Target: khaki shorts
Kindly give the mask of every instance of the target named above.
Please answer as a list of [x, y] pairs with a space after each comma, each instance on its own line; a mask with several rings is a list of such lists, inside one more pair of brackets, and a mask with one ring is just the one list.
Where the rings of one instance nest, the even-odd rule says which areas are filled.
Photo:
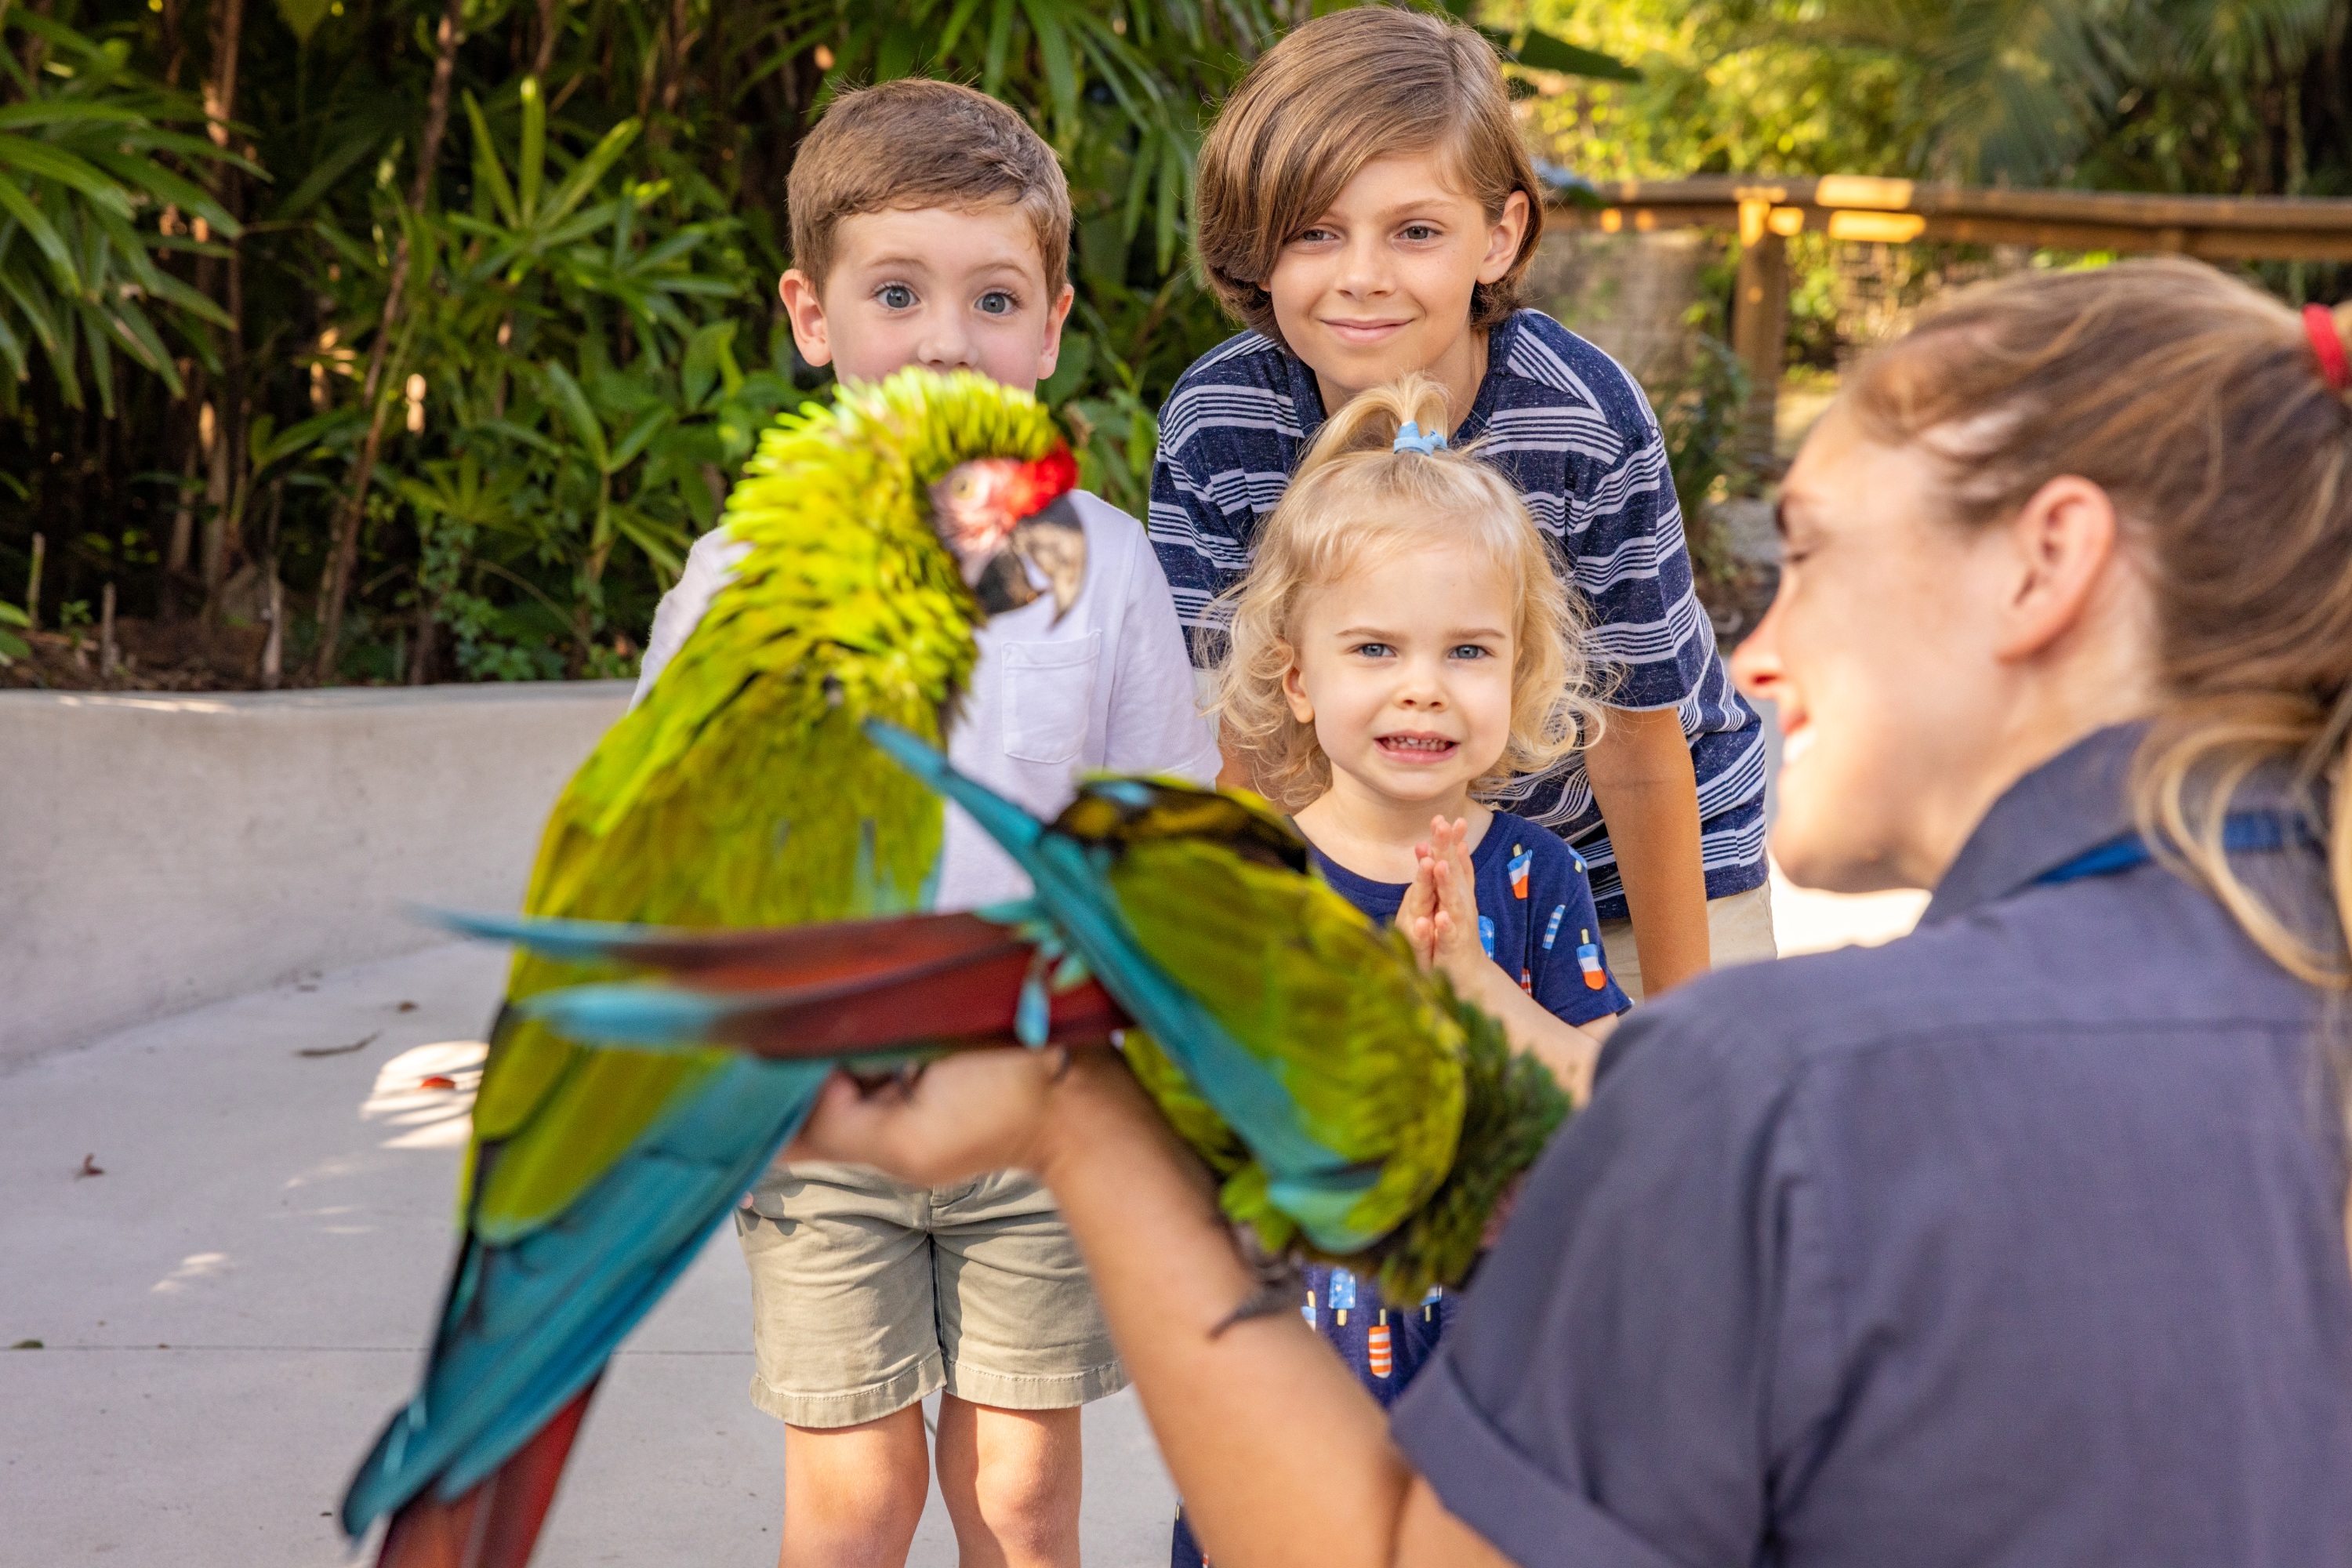
[[[1772, 960], [1777, 957], [1769, 881], [1751, 889], [1708, 901], [1711, 967], [1719, 969], [1747, 963]], [[1631, 1000], [1638, 1004], [1643, 997], [1640, 956], [1630, 921], [1612, 921], [1601, 924], [1601, 938], [1610, 973]]]
[[941, 1188], [911, 1187], [860, 1166], [803, 1162], [771, 1172], [736, 1218], [752, 1286], [756, 1364], [750, 1393], [758, 1408], [798, 1426], [834, 1428], [879, 1419], [942, 1389], [970, 1402], [1008, 1409], [1064, 1409], [1116, 1393], [1127, 1384], [1077, 1249], [1045, 1191], [1029, 1176], [1006, 1172]]

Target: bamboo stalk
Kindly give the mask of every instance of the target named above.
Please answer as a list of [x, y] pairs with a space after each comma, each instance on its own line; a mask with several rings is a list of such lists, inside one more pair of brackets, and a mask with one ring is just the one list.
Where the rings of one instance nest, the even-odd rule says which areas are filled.
[[100, 654], [100, 674], [102, 679], [111, 679], [116, 671], [118, 661], [116, 632], [116, 584], [110, 579], [103, 585], [101, 596]]
[[[411, 260], [409, 234], [404, 224], [396, 244], [383, 310], [362, 389], [362, 401], [370, 412], [369, 428], [336, 526], [321, 592], [319, 643], [311, 672], [316, 682], [324, 683], [331, 677], [364, 513], [365, 499], [381, 447], [391, 401], [383, 396], [385, 366], [400, 302], [406, 287]], [[405, 211], [412, 215], [423, 211], [447, 120], [457, 49], [462, 38], [462, 0], [448, 0], [437, 31], [436, 65], [428, 97], [427, 116]]]
[[32, 534], [30, 564], [25, 609], [27, 618], [27, 631], [39, 630], [40, 599], [46, 549], [45, 534], [37, 531]]

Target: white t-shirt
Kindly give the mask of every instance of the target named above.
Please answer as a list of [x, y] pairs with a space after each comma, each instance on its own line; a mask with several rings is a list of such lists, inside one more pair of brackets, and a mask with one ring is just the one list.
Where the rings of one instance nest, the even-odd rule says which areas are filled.
[[[1196, 706], [1194, 676], [1166, 580], [1140, 523], [1089, 493], [1078, 490], [1071, 499], [1087, 537], [1087, 574], [1081, 595], [1057, 625], [1050, 595], [984, 622], [976, 632], [979, 658], [947, 750], [957, 769], [1042, 817], [1053, 817], [1073, 798], [1077, 777], [1092, 772], [1168, 774], [1207, 784], [1220, 768], [1215, 729]], [[678, 581], [657, 607], [634, 701], [641, 701], [750, 547], [720, 528], [696, 541]], [[1027, 878], [960, 807], [949, 806], [936, 908], [953, 911], [1020, 897], [1030, 889]]]

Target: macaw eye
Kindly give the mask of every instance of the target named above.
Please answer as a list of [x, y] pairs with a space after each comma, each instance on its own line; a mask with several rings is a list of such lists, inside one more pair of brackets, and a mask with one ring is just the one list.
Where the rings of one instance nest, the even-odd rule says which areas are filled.
[[959, 473], [951, 477], [950, 487], [950, 498], [958, 501], [970, 500], [976, 493], [979, 488], [976, 477], [969, 473]]

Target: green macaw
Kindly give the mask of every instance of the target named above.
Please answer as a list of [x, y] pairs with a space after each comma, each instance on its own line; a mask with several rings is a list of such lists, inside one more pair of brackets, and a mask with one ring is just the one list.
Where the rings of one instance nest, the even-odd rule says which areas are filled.
[[[533, 917], [707, 928], [834, 921], [921, 908], [942, 843], [940, 798], [868, 742], [860, 727], [871, 718], [936, 741], [973, 668], [978, 620], [1049, 594], [1066, 610], [1084, 579], [1084, 533], [1064, 499], [1076, 478], [1071, 456], [1036, 399], [974, 374], [908, 371], [779, 419], [728, 500], [724, 524], [749, 551], [645, 702], [612, 729], [565, 789], [547, 826], [523, 907]], [[422, 1388], [388, 1426], [350, 1486], [341, 1520], [354, 1537], [391, 1512], [384, 1563], [520, 1563], [527, 1555], [589, 1392], [616, 1342], [659, 1296], [797, 1127], [829, 1068], [824, 1063], [762, 1061], [723, 1050], [652, 1053], [584, 1048], [525, 1005], [532, 996], [599, 973], [592, 953], [518, 953], [473, 1113], [458, 1253]]]

